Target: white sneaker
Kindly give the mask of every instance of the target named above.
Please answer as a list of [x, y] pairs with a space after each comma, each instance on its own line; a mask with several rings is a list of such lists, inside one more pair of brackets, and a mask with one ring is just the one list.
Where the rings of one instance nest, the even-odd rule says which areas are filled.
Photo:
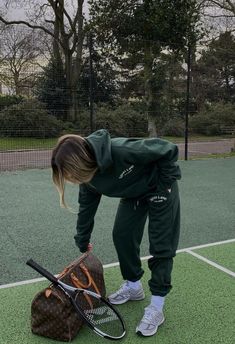
[[143, 317], [136, 329], [136, 333], [139, 335], [144, 336], [150, 336], [154, 335], [157, 331], [159, 326], [164, 322], [164, 317], [163, 313], [157, 310], [153, 305], [149, 305], [149, 306], [145, 308], [145, 312]]
[[109, 302], [113, 304], [122, 304], [130, 300], [134, 301], [143, 300], [145, 296], [144, 291], [142, 285], [137, 289], [130, 288], [129, 284], [128, 286], [128, 281], [127, 281], [125, 282], [124, 282], [118, 291], [112, 294], [108, 297]]

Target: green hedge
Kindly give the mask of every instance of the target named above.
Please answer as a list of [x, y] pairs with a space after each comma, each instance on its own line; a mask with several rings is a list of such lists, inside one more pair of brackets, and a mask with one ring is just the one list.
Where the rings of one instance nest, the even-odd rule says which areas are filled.
[[23, 100], [23, 101], [17, 105], [13, 105], [8, 107], [4, 109], [0, 112], [0, 135], [8, 137], [29, 137], [42, 138], [55, 137], [59, 136], [62, 131], [63, 127], [63, 123], [51, 115], [47, 112], [44, 105], [38, 101], [34, 99]]
[[184, 136], [185, 130], [185, 120], [179, 117], [175, 117], [173, 118], [168, 120], [163, 126], [162, 131], [162, 135], [167, 136], [181, 137]]
[[22, 96], [12, 95], [4, 95], [0, 94], [0, 111], [4, 110], [3, 109], [12, 105], [14, 105], [18, 104], [22, 102], [24, 98]]
[[[103, 105], [96, 108], [94, 112], [95, 114], [95, 126], [94, 130], [102, 128], [108, 129], [113, 136], [136, 137], [140, 137], [147, 136], [147, 117], [145, 113], [136, 109], [134, 105], [130, 104], [123, 104], [114, 109], [106, 105]], [[90, 115], [89, 111], [84, 111], [80, 113], [79, 121], [76, 124], [77, 128], [83, 133], [88, 134], [90, 131]]]
[[190, 128], [193, 133], [203, 134], [208, 135], [221, 135], [225, 133], [225, 128], [235, 128], [235, 104], [229, 103], [216, 103], [209, 105], [203, 109], [200, 113], [191, 117], [189, 123]]

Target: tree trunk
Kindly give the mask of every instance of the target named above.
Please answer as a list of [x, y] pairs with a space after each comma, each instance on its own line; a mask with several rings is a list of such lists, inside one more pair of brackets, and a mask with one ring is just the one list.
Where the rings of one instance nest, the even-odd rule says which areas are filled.
[[153, 79], [152, 73], [153, 57], [152, 50], [151, 46], [147, 43], [146, 42], [145, 51], [145, 62], [144, 66], [145, 78], [145, 98], [147, 110], [148, 122], [148, 129], [149, 137], [156, 137], [157, 135], [156, 125], [155, 118], [156, 120], [156, 115], [154, 107], [154, 96], [152, 86], [152, 77]]
[[78, 117], [79, 105], [77, 92], [78, 86], [78, 82], [80, 77], [82, 64], [82, 55], [84, 35], [83, 30], [83, 11], [82, 13], [83, 5], [83, 0], [78, 0], [78, 19], [77, 30], [75, 26], [73, 34], [77, 41], [76, 47], [71, 47], [70, 41], [71, 37], [65, 33], [64, 26], [61, 29], [61, 35], [63, 42], [63, 51], [65, 58], [65, 73], [66, 77], [67, 91], [69, 99], [69, 106], [67, 116], [67, 120], [72, 122], [76, 121]]
[[231, 93], [232, 95], [231, 88], [229, 78], [229, 72], [227, 66], [225, 66], [225, 78], [226, 90], [227, 96], [229, 101], [231, 101]]
[[84, 38], [83, 25], [83, 4], [84, 0], [79, 0], [78, 3], [78, 23], [77, 32], [78, 40], [75, 52], [75, 56], [73, 60], [72, 69], [72, 95], [71, 93], [72, 103], [73, 119], [74, 121], [78, 120], [79, 109], [79, 105], [78, 94], [77, 92], [79, 79], [81, 74], [82, 66], [82, 55]]
[[74, 88], [72, 78], [72, 56], [70, 51], [69, 49], [64, 53], [66, 53], [65, 58], [65, 64], [66, 84], [66, 88], [68, 100], [69, 107], [68, 105], [68, 111], [66, 120], [69, 121], [73, 122], [75, 119], [75, 111], [73, 103], [74, 99]]
[[21, 91], [20, 83], [19, 78], [19, 74], [20, 73], [16, 72], [14, 74], [14, 79], [15, 93], [17, 96], [20, 95]]
[[149, 137], [157, 137], [157, 133], [155, 119], [153, 116], [148, 116], [148, 129]]
[[58, 17], [55, 17], [54, 28], [53, 46], [53, 54], [52, 58], [54, 59], [55, 63], [56, 64], [63, 65], [63, 61], [62, 60], [60, 46], [59, 42], [60, 34], [60, 23]]
[[71, 97], [71, 103], [70, 112], [73, 118], [73, 121], [77, 121], [78, 117], [79, 109], [79, 103], [78, 99], [77, 88], [74, 87], [74, 85], [72, 90]]

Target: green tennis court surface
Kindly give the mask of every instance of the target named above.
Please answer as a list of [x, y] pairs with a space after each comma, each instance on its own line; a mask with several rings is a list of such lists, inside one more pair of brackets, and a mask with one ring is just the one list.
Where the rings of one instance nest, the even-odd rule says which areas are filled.
[[[174, 292], [170, 293], [167, 299], [165, 310], [166, 321], [159, 329], [157, 336], [146, 338], [142, 338], [135, 335], [135, 328], [142, 315], [144, 307], [148, 304], [150, 297], [148, 292], [144, 301], [126, 303], [118, 307], [125, 320], [127, 328], [127, 335], [121, 342], [126, 343], [144, 343], [179, 344], [188, 343], [192, 344], [207, 343], [234, 343], [235, 295], [234, 279], [226, 273], [201, 261], [187, 253], [178, 253], [175, 262], [175, 269], [173, 274], [174, 286]], [[35, 293], [47, 286], [48, 282], [41, 282], [0, 290], [1, 304], [1, 314], [0, 332], [1, 344], [10, 344], [15, 343], [34, 344], [55, 343], [55, 341], [31, 334], [30, 325], [30, 305]], [[105, 268], [105, 277], [108, 293], [118, 288], [121, 282], [121, 278], [118, 267]], [[85, 325], [73, 342], [78, 343], [102, 343], [106, 341], [92, 333]], [[230, 260], [229, 251], [235, 251], [235, 243], [225, 244], [194, 251], [207, 252], [207, 258], [219, 247], [220, 255], [224, 249], [223, 261]], [[148, 290], [147, 282], [149, 275], [146, 262], [144, 262], [145, 275], [143, 281], [145, 290]]]
[[[175, 267], [173, 273], [173, 290], [167, 298], [165, 312], [166, 320], [156, 336], [149, 338], [140, 338], [135, 335], [135, 327], [142, 316], [144, 307], [149, 301], [147, 281], [149, 276], [146, 261], [144, 280], [147, 296], [146, 300], [123, 305], [119, 307], [127, 324], [128, 333], [123, 343], [160, 343], [175, 344], [234, 343], [235, 333], [235, 244], [234, 240], [235, 236], [235, 158], [180, 162], [183, 177], [179, 184], [180, 188], [182, 208], [182, 225], [179, 249], [192, 248], [185, 252], [179, 252], [175, 260]], [[9, 287], [9, 284], [41, 277], [24, 263], [31, 257], [54, 273], [61, 271], [65, 265], [80, 254], [74, 244], [73, 239], [75, 232], [76, 215], [59, 208], [57, 193], [52, 184], [50, 170], [29, 170], [0, 174], [0, 217], [1, 221], [0, 242], [1, 257], [0, 262], [0, 344], [38, 344], [57, 343], [54, 341], [32, 335], [30, 329], [30, 306], [33, 295], [48, 283], [44, 282]], [[101, 260], [104, 265], [118, 261], [112, 242], [112, 227], [119, 200], [103, 197], [96, 218], [96, 224], [92, 237], [94, 252]], [[107, 292], [110, 293], [120, 286], [121, 278], [118, 267], [105, 268]], [[74, 342], [88, 344], [99, 343], [107, 341], [95, 335], [89, 329], [84, 327]], [[77, 188], [69, 186], [67, 190], [67, 201], [76, 211], [77, 207]], [[148, 256], [147, 224], [141, 248], [141, 256]], [[214, 247], [207, 244], [218, 242]], [[220, 243], [229, 239], [228, 243]]]

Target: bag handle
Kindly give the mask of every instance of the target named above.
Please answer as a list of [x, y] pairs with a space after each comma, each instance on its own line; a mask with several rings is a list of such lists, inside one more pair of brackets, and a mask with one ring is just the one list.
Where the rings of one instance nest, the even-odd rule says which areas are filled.
[[88, 280], [88, 284], [86, 285], [81, 282], [75, 275], [74, 273], [71, 273], [70, 277], [71, 277], [73, 284], [78, 288], [88, 289], [92, 285], [95, 290], [96, 293], [100, 295], [102, 295], [101, 294], [96, 284], [91, 275], [86, 267], [84, 263], [80, 263], [80, 265], [79, 265], [81, 269], [86, 276]]
[[57, 278], [60, 279], [65, 275], [66, 275], [68, 271], [69, 271], [71, 267], [70, 266], [66, 266], [68, 267], [65, 267], [63, 271], [58, 274]]
[[[78, 261], [76, 260], [74, 261], [64, 268], [64, 270], [60, 273], [59, 273], [58, 277], [59, 279], [63, 277], [66, 274], [76, 265], [77, 265], [77, 263], [82, 262], [82, 260], [86, 258], [88, 256], [89, 252], [85, 252], [79, 259]], [[83, 264], [81, 263], [78, 265]]]
[[87, 279], [87, 284], [82, 283], [75, 275], [74, 273], [71, 273], [70, 276], [74, 284], [79, 284], [78, 288], [87, 289], [91, 286], [92, 281], [90, 280], [92, 279], [90, 274], [87, 269], [83, 263], [80, 263], [79, 266], [86, 277]]
[[[85, 289], [83, 288], [84, 284], [82, 284], [74, 274], [75, 273], [71, 273], [70, 277], [71, 277], [72, 282], [76, 288], [78, 288]], [[84, 294], [83, 294], [91, 309], [93, 309], [93, 305], [89, 296], [90, 295]]]

